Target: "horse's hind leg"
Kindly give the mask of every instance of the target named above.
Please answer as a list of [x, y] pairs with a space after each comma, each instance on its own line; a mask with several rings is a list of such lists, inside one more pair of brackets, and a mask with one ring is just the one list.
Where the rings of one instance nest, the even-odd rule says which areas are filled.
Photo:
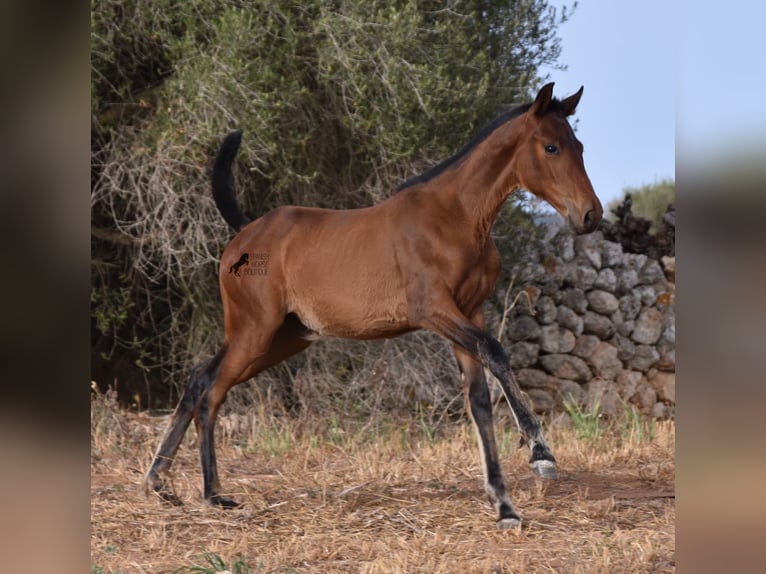
[[230, 348], [222, 363], [217, 377], [202, 397], [195, 419], [200, 439], [200, 458], [204, 482], [203, 496], [206, 502], [224, 508], [232, 508], [240, 505], [223, 494], [218, 475], [214, 435], [215, 425], [219, 410], [225, 400], [227, 392], [232, 386], [255, 376], [261, 371], [274, 365], [303, 350], [312, 343], [304, 337], [308, 332], [294, 315], [288, 315], [280, 326], [267, 337], [262, 337], [257, 341], [249, 340], [247, 344]]
[[145, 484], [146, 490], [156, 493], [163, 501], [177, 505], [182, 503], [173, 491], [169, 480], [168, 473], [180, 444], [189, 425], [196, 413], [197, 407], [204, 392], [210, 385], [215, 378], [225, 351], [221, 350], [217, 355], [194, 368], [191, 374], [190, 379], [178, 404], [154, 457], [153, 462], [145, 477]]

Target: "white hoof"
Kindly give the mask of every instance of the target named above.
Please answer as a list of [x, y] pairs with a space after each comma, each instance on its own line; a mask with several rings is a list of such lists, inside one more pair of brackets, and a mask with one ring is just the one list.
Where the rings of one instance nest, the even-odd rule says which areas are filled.
[[520, 528], [520, 519], [516, 518], [504, 518], [497, 521], [497, 528], [500, 530], [512, 530]]
[[548, 479], [554, 479], [558, 477], [555, 463], [551, 461], [542, 459], [534, 461], [531, 464], [533, 471], [539, 476]]

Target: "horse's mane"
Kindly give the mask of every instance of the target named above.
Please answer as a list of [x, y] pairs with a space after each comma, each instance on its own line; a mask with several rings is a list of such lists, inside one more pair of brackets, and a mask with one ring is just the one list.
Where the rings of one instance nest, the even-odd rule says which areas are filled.
[[[412, 186], [426, 182], [438, 176], [457, 163], [467, 155], [493, 132], [502, 125], [528, 111], [532, 104], [531, 102], [513, 108], [500, 115], [486, 125], [477, 133], [473, 137], [462, 149], [453, 155], [432, 167], [423, 173], [408, 179], [401, 184], [396, 188], [395, 193]], [[561, 102], [557, 99], [553, 97], [546, 112], [547, 113], [553, 112], [561, 110]]]

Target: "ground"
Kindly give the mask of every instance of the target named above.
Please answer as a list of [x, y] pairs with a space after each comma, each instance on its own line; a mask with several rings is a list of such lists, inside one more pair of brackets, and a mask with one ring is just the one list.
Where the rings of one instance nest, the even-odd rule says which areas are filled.
[[[497, 531], [494, 515], [484, 495], [477, 447], [470, 424], [460, 420], [432, 426], [419, 419], [395, 421], [380, 417], [363, 424], [345, 426], [334, 417], [324, 421], [295, 419], [266, 412], [224, 416], [218, 430], [218, 457], [222, 483], [244, 505], [227, 512], [203, 505], [195, 432], [191, 429], [174, 465], [174, 486], [185, 505], [171, 508], [143, 492], [142, 479], [168, 417], [125, 412], [101, 397], [94, 401], [92, 412], [91, 515], [91, 572], [187, 572], [196, 565], [205, 566], [210, 557], [223, 561], [231, 572], [513, 573], [532, 572], [671, 572], [675, 570], [674, 423], [651, 423], [628, 417], [604, 426], [597, 436], [586, 435], [564, 415], [548, 422], [548, 437], [559, 462], [560, 479], [546, 482], [532, 474], [526, 449], [517, 449], [518, 435], [503, 415], [496, 423], [511, 498], [523, 519], [520, 531]], [[225, 571], [208, 565], [204, 572]]]

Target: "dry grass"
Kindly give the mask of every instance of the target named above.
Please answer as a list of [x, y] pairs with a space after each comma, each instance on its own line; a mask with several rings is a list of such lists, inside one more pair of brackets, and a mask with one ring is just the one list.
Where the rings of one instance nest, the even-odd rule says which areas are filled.
[[174, 469], [175, 489], [187, 504], [172, 509], [145, 495], [140, 481], [168, 419], [120, 411], [108, 396], [98, 395], [92, 406], [91, 572], [188, 572], [191, 566], [206, 564], [203, 555], [207, 550], [230, 566], [241, 558], [252, 572], [429, 572], [672, 572], [675, 560], [674, 423], [658, 423], [650, 440], [614, 423], [596, 440], [580, 439], [564, 414], [549, 425], [548, 436], [559, 461], [560, 480], [543, 482], [530, 472], [527, 451], [514, 448], [518, 437], [501, 414], [497, 427], [512, 499], [522, 515], [521, 531], [496, 531], [494, 516], [484, 496], [475, 437], [467, 423], [444, 423], [434, 429], [416, 418], [407, 423], [379, 417], [365, 424], [330, 420], [291, 420], [260, 413], [224, 416], [218, 430], [219, 462], [223, 483], [244, 505], [239, 509], [224, 512], [201, 504], [201, 479], [193, 430], [181, 448]]

